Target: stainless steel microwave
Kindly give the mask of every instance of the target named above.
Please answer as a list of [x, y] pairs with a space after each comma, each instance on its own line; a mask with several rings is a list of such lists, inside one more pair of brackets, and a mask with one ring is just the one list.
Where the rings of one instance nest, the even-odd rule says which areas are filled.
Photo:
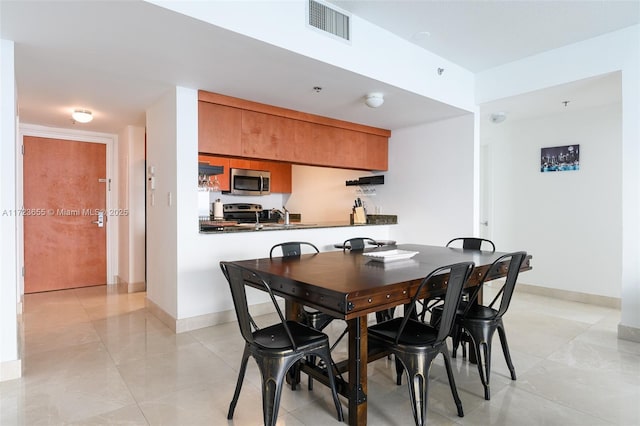
[[271, 174], [269, 171], [257, 170], [253, 170], [232, 168], [230, 171], [230, 193], [238, 195], [266, 195], [270, 194], [270, 186]]

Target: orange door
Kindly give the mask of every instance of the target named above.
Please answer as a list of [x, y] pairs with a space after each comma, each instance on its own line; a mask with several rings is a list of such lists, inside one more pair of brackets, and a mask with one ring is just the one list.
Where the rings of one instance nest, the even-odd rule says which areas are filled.
[[[30, 293], [107, 284], [106, 262], [106, 145], [102, 144], [24, 136], [24, 212], [25, 293]], [[99, 212], [103, 212], [104, 222], [102, 227], [93, 222], [99, 220]]]

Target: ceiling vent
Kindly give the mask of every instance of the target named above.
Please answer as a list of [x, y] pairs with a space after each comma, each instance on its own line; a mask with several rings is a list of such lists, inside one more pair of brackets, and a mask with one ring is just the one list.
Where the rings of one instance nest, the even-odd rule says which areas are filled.
[[350, 41], [350, 16], [333, 9], [322, 3], [313, 0], [309, 0], [308, 5], [308, 24], [313, 27], [330, 34], [343, 40]]

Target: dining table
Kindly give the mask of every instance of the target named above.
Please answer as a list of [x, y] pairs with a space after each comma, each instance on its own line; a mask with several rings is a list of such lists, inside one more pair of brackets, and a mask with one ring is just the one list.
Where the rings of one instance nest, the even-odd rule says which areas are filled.
[[[423, 278], [436, 268], [460, 262], [474, 261], [475, 267], [464, 287], [478, 286], [483, 276], [493, 262], [506, 253], [416, 244], [398, 244], [365, 249], [364, 251], [330, 251], [289, 258], [280, 257], [240, 260], [232, 262], [256, 272], [269, 284], [275, 294], [285, 299], [285, 311], [288, 319], [301, 321], [304, 317], [304, 306], [319, 310], [347, 322], [348, 340], [348, 359], [336, 363], [335, 369], [340, 373], [347, 372], [348, 379], [337, 378], [338, 392], [348, 400], [348, 424], [353, 425], [367, 425], [367, 364], [388, 354], [383, 348], [376, 348], [369, 344], [367, 336], [368, 315], [409, 303]], [[419, 298], [426, 299], [445, 294], [448, 275], [442, 274], [431, 280], [428, 286], [424, 286]], [[315, 380], [328, 385], [327, 369], [308, 363], [302, 363], [300, 369]], [[506, 264], [496, 269], [486, 280], [502, 278], [506, 275], [507, 268]], [[521, 271], [532, 270], [530, 254], [523, 263]], [[300, 380], [292, 375], [289, 380]]]

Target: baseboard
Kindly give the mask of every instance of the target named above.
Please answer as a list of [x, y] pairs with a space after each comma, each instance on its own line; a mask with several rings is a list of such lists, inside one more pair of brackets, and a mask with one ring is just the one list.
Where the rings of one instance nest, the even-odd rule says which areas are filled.
[[167, 326], [175, 333], [176, 331], [176, 319], [171, 315], [165, 311], [147, 297], [146, 300], [146, 309], [163, 323]]
[[571, 301], [594, 305], [620, 309], [621, 307], [621, 299], [612, 297], [596, 295], [572, 291], [557, 289], [526, 284], [518, 283], [516, 287], [516, 292], [521, 292], [545, 296], [563, 300]]
[[0, 362], [0, 382], [17, 379], [22, 377], [22, 364], [20, 359], [15, 360]]
[[124, 293], [131, 293], [142, 292], [146, 291], [146, 283], [142, 282], [130, 283], [122, 279], [118, 276], [116, 276], [116, 282], [118, 291]]
[[[153, 302], [147, 298], [146, 301], [146, 307], [150, 312], [177, 334], [230, 322], [237, 321], [235, 310], [230, 310], [213, 313], [181, 319], [176, 319]], [[250, 307], [252, 315], [257, 316], [275, 312], [271, 302], [265, 302], [265, 303], [253, 305]]]
[[620, 324], [618, 326], [618, 338], [623, 340], [627, 340], [635, 342], [640, 343], [640, 328], [631, 327]]

